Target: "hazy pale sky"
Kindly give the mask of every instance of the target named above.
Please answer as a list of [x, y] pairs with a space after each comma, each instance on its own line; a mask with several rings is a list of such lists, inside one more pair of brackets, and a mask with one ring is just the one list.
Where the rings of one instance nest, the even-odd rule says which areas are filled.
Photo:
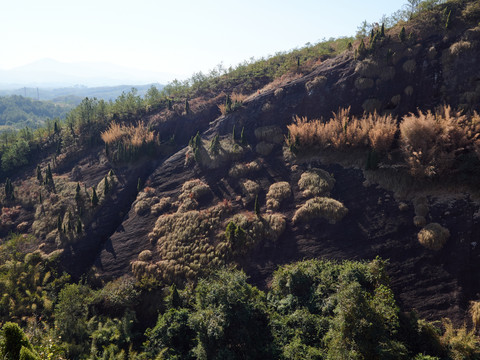
[[376, 0], [244, 0], [240, 1], [218, 0], [137, 0], [133, 1], [115, 0], [17, 0], [3, 2], [0, 9], [0, 69], [7, 69], [19, 66], [44, 58], [50, 58], [64, 62], [106, 62], [150, 71], [173, 73], [183, 79], [198, 71], [207, 71], [221, 62], [227, 67], [253, 57], [257, 58], [302, 46], [307, 42], [315, 43], [324, 38], [354, 35], [362, 20], [377, 21], [384, 15], [389, 15], [403, 6], [407, 0], [380, 1]]

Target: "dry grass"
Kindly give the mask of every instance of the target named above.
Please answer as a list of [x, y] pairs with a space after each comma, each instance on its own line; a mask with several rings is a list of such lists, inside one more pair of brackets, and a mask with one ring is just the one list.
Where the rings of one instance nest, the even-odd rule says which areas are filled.
[[449, 49], [449, 54], [453, 57], [459, 56], [465, 52], [466, 52], [472, 48], [472, 44], [468, 41], [465, 41], [461, 40], [451, 45]]
[[327, 220], [332, 224], [334, 224], [339, 221], [341, 221], [348, 212], [348, 209], [340, 202], [336, 200], [326, 197], [316, 197], [309, 200], [296, 211], [292, 220], [294, 223], [303, 222], [307, 222], [313, 219], [319, 218], [323, 218]]
[[330, 192], [333, 188], [335, 184], [335, 179], [327, 172], [321, 169], [313, 169], [303, 172], [298, 182], [298, 187], [302, 190], [305, 197], [316, 196], [329, 196]]
[[205, 210], [197, 211], [198, 210], [161, 215], [157, 220], [149, 238], [152, 244], [156, 245], [156, 257], [159, 261], [153, 262], [140, 259], [132, 263], [132, 270], [137, 278], [145, 276], [154, 276], [167, 283], [180, 283], [188, 280], [192, 280], [212, 267], [224, 265], [225, 247], [215, 239], [215, 232], [224, 217], [228, 214], [229, 208], [227, 204], [221, 203]]
[[453, 112], [450, 107], [445, 107], [434, 113], [430, 112], [424, 113], [419, 111], [418, 115], [411, 114], [403, 118], [403, 120], [400, 125], [400, 137], [402, 150], [406, 161], [410, 168], [411, 173], [416, 176], [423, 177], [430, 177], [444, 173], [452, 167], [456, 154], [469, 146], [473, 146], [473, 139], [477, 139], [478, 135], [471, 132], [471, 122], [467, 121], [466, 117], [457, 112]]
[[289, 132], [289, 136], [287, 140], [287, 145], [291, 147], [297, 147], [302, 150], [319, 147], [323, 149], [331, 147], [338, 150], [370, 146], [376, 150], [381, 151], [387, 151], [392, 145], [397, 128], [395, 120], [390, 116], [381, 116], [374, 112], [370, 114], [366, 114], [360, 118], [350, 116], [350, 108], [346, 108], [334, 113], [331, 119], [327, 123], [320, 120], [309, 121], [305, 118], [296, 117], [293, 123], [287, 126]]
[[143, 122], [139, 122], [135, 125], [129, 125], [119, 124], [114, 122], [110, 124], [109, 128], [102, 133], [101, 137], [104, 142], [108, 144], [111, 144], [119, 142], [136, 147], [139, 147], [145, 144], [151, 143], [157, 140], [157, 139], [153, 131], [149, 130], [149, 129]]
[[291, 188], [289, 182], [278, 182], [271, 185], [268, 192], [266, 197], [267, 199], [266, 204], [268, 209], [277, 210], [280, 206], [281, 202], [287, 199], [291, 196]]
[[430, 223], [423, 228], [418, 234], [418, 239], [421, 245], [429, 249], [437, 251], [441, 249], [449, 238], [450, 234], [449, 230], [443, 227], [437, 223]]

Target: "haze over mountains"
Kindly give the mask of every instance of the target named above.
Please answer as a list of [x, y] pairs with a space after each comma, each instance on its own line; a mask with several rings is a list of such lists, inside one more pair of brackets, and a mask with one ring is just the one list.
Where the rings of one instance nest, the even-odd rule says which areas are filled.
[[174, 78], [174, 74], [159, 72], [154, 72], [130, 68], [107, 63], [92, 63], [88, 62], [68, 63], [61, 62], [51, 59], [42, 59], [26, 65], [7, 70], [0, 70], [0, 89], [14, 89], [22, 87], [37, 87], [48, 88], [69, 87], [79, 85], [90, 87], [115, 86], [129, 84], [134, 84], [141, 85], [155, 83], [166, 83]]

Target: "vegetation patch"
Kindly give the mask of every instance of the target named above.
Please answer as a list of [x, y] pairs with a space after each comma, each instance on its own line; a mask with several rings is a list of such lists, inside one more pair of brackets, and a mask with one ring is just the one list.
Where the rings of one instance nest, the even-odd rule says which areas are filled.
[[313, 169], [303, 172], [298, 182], [298, 187], [302, 190], [305, 197], [318, 196], [328, 196], [333, 188], [335, 184], [335, 180], [332, 175], [325, 171], [321, 169]]
[[422, 245], [428, 249], [437, 251], [441, 249], [444, 245], [448, 239], [450, 235], [449, 229], [443, 227], [437, 223], [430, 223], [423, 228], [418, 234], [418, 239], [421, 245]]
[[132, 270], [137, 278], [152, 276], [158, 278], [166, 283], [182, 283], [188, 279], [192, 280], [212, 267], [219, 266], [224, 263], [225, 255], [225, 246], [218, 246], [222, 244], [215, 240], [216, 230], [229, 211], [228, 204], [221, 203], [217, 205], [204, 210], [194, 210], [161, 215], [157, 220], [153, 229], [149, 236], [150, 241], [156, 246], [156, 262], [150, 262], [142, 259], [132, 262]]
[[237, 178], [245, 177], [246, 175], [259, 171], [262, 167], [258, 160], [254, 160], [254, 161], [247, 163], [238, 163], [233, 166], [230, 169], [228, 173], [230, 177]]
[[267, 127], [262, 127], [256, 128], [254, 132], [257, 139], [257, 140], [276, 144], [280, 144], [283, 143], [284, 137], [283, 133], [281, 128], [277, 126], [265, 126]]
[[278, 182], [271, 185], [268, 192], [266, 196], [267, 202], [266, 200], [267, 209], [275, 210], [279, 209], [282, 202], [283, 201], [291, 197], [291, 188], [289, 182], [281, 181], [283, 182]]
[[307, 222], [313, 219], [322, 218], [328, 220], [332, 225], [342, 220], [348, 213], [348, 209], [340, 202], [331, 198], [325, 197], [316, 197], [309, 200], [296, 211], [292, 220], [294, 223], [303, 222]]
[[310, 121], [306, 118], [302, 118], [296, 117], [294, 123], [288, 125], [289, 135], [286, 142], [288, 147], [294, 152], [307, 152], [317, 148], [323, 149], [332, 148], [338, 150], [343, 150], [348, 148], [365, 147], [370, 146], [374, 149], [380, 152], [388, 150], [392, 145], [397, 128], [395, 120], [390, 116], [381, 116], [376, 113], [366, 114], [361, 118], [350, 116], [350, 108], [340, 109], [328, 122], [318, 119]]
[[314, 80], [308, 81], [305, 85], [305, 87], [306, 89], [309, 94], [316, 90], [316, 89], [320, 89], [322, 88], [326, 85], [327, 79], [325, 76], [318, 76], [313, 79]]

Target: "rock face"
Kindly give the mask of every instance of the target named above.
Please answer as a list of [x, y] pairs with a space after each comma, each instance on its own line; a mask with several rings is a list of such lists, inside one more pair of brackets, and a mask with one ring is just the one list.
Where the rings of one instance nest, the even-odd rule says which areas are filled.
[[[389, 271], [393, 287], [404, 310], [417, 310], [423, 318], [436, 319], [447, 316], [459, 322], [463, 321], [469, 301], [479, 298], [480, 280], [476, 275], [480, 269], [478, 238], [480, 234], [479, 205], [466, 194], [458, 193], [443, 198], [441, 194], [427, 194], [428, 213], [423, 221], [427, 223], [436, 222], [449, 229], [450, 237], [442, 249], [434, 251], [422, 247], [417, 240], [418, 227], [414, 225], [415, 209], [411, 193], [403, 199], [396, 199], [393, 192], [365, 183], [364, 166], [349, 167], [315, 159], [295, 164], [285, 159], [278, 135], [286, 133], [286, 127], [295, 115], [313, 118], [327, 118], [340, 107], [350, 107], [353, 114], [377, 110], [401, 116], [419, 108], [425, 110], [446, 102], [454, 107], [475, 109], [480, 98], [479, 31], [471, 24], [460, 24], [454, 32], [442, 33], [434, 23], [425, 23], [405, 42], [399, 42], [392, 33], [367, 57], [354, 59], [353, 50], [322, 63], [313, 72], [248, 97], [242, 108], [225, 116], [220, 116], [215, 104], [208, 105], [201, 112], [156, 124], [161, 134], [175, 134], [177, 152], [163, 159], [159, 159], [125, 176], [124, 191], [96, 222], [103, 227], [101, 231], [91, 225], [86, 229], [88, 241], [81, 246], [73, 247], [69, 252], [82, 255], [81, 265], [85, 268], [93, 262], [103, 278], [110, 279], [131, 271], [131, 264], [144, 249], [151, 251], [155, 261], [155, 246], [148, 238], [159, 215], [155, 210], [135, 206], [136, 179], [140, 176], [159, 199], [170, 199], [172, 205], [177, 200], [184, 182], [197, 178], [208, 184], [213, 194], [206, 204], [199, 203], [200, 209], [225, 199], [235, 212], [254, 212], [253, 198], [245, 202], [240, 180], [250, 179], [260, 186], [258, 197], [262, 214], [266, 214], [266, 194], [273, 183], [283, 181], [292, 187], [292, 196], [281, 204], [279, 211], [286, 219], [286, 231], [275, 241], [258, 242], [239, 262], [255, 284], [264, 287], [278, 265], [305, 258], [372, 259], [378, 256], [389, 260]], [[300, 175], [310, 167], [316, 167], [333, 174], [336, 183], [329, 196], [343, 203], [349, 212], [342, 220], [334, 224], [323, 218], [297, 223], [291, 222], [295, 211], [307, 200], [298, 185]], [[198, 130], [205, 141], [218, 133], [223, 140], [231, 136], [234, 125], [238, 136], [241, 128], [249, 147], [241, 156], [223, 161], [219, 167], [189, 163], [187, 142]], [[228, 173], [235, 163], [248, 164], [259, 157], [260, 169], [242, 174], [239, 179]], [[71, 268], [78, 268], [79, 263], [71, 262]], [[174, 206], [166, 212], [177, 211]], [[274, 129], [269, 136], [267, 129]]]

